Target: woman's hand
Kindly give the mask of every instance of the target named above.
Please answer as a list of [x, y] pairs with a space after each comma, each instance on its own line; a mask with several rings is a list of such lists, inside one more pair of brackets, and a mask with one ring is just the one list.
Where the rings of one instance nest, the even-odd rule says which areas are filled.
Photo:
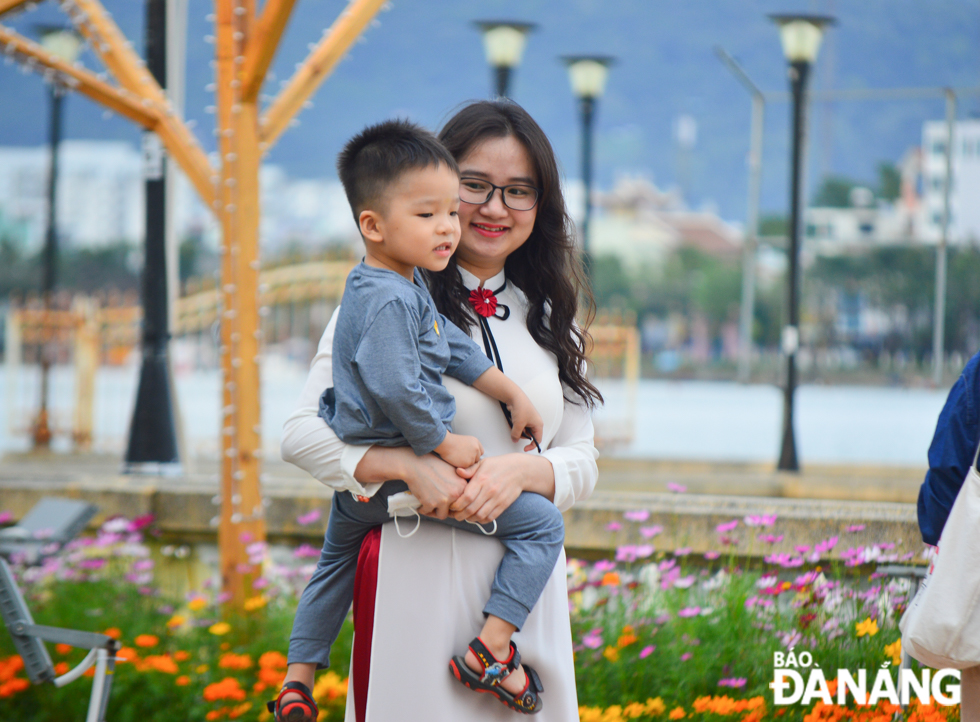
[[465, 491], [467, 484], [457, 473], [456, 468], [432, 454], [427, 454], [420, 457], [415, 457], [406, 464], [407, 468], [403, 478], [412, 493], [421, 503], [418, 513], [438, 519], [445, 519], [450, 513], [450, 506]]
[[554, 498], [554, 470], [549, 460], [537, 455], [513, 453], [485, 458], [471, 468], [455, 470], [458, 475], [469, 480], [464, 491], [450, 506], [450, 512], [456, 520], [468, 520], [483, 524], [490, 523], [512, 504], [523, 491], [533, 491], [549, 499]]

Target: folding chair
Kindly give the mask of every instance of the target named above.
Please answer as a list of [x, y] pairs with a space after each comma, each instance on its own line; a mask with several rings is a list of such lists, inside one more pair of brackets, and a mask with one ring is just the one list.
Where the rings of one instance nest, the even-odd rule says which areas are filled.
[[[56, 687], [62, 687], [79, 678], [95, 663], [96, 667], [86, 722], [104, 722], [116, 660], [117, 642], [107, 635], [59, 628], [35, 624], [6, 561], [0, 557], [0, 610], [4, 623], [11, 635], [18, 654], [22, 657], [28, 677], [33, 685], [51, 681]], [[61, 676], [56, 676], [52, 661], [43, 641], [68, 644], [74, 647], [90, 649], [89, 654], [73, 669]]]
[[[36, 564], [45, 557], [55, 553], [82, 531], [97, 511], [97, 507], [92, 504], [76, 500], [52, 497], [46, 497], [36, 504], [19, 523], [0, 531], [0, 556], [8, 558], [15, 554], [24, 554], [27, 564]], [[50, 552], [44, 552], [50, 546]]]

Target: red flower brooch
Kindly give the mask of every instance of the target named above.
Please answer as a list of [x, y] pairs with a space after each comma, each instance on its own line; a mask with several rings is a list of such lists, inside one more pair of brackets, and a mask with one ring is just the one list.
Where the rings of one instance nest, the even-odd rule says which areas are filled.
[[484, 287], [480, 287], [472, 290], [469, 295], [469, 302], [477, 314], [485, 318], [489, 318], [496, 313], [498, 302], [494, 292]]

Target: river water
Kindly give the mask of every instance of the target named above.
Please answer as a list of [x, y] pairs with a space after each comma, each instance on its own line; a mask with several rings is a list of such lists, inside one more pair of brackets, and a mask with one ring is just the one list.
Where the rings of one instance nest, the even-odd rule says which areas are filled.
[[[729, 461], [770, 462], [777, 458], [781, 433], [782, 393], [773, 386], [714, 382], [643, 380], [633, 389], [618, 381], [599, 381], [608, 404], [596, 414], [597, 431], [604, 437], [631, 435], [633, 440], [608, 446], [604, 453], [621, 457]], [[925, 466], [927, 448], [948, 391], [891, 387], [803, 386], [797, 391], [796, 434], [799, 458], [809, 462]], [[197, 456], [216, 455], [220, 408], [218, 371], [183, 369], [174, 375], [186, 446]], [[136, 365], [99, 369], [96, 383], [95, 450], [118, 453], [123, 450], [137, 381]], [[281, 429], [297, 398], [306, 375], [306, 365], [276, 356], [268, 356], [263, 368], [262, 408], [264, 445], [268, 454], [277, 454]], [[0, 405], [7, 419], [0, 433], [0, 450], [27, 449], [26, 427], [37, 405], [38, 369], [25, 366], [0, 385]], [[70, 429], [73, 381], [71, 368], [54, 368], [51, 395], [56, 428]], [[67, 435], [63, 433], [55, 448], [68, 448]]]

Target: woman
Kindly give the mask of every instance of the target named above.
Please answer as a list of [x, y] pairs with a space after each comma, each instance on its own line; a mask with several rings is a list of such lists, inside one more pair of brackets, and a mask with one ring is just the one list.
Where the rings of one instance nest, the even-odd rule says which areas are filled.
[[[460, 245], [446, 271], [429, 276], [430, 289], [440, 311], [482, 343], [496, 363], [527, 392], [545, 421], [541, 455], [524, 453], [510, 438], [507, 423], [497, 403], [450, 378], [443, 380], [458, 402], [454, 431], [479, 437], [487, 453], [478, 465], [458, 473], [435, 456], [417, 457], [407, 448], [358, 447], [343, 445], [317, 415], [318, 396], [332, 382], [331, 353], [333, 322], [326, 328], [297, 409], [284, 426], [282, 456], [331, 486], [363, 493], [367, 484], [402, 478], [421, 503], [421, 513], [489, 524], [525, 490], [543, 495], [563, 510], [590, 495], [598, 476], [590, 410], [602, 397], [584, 375], [586, 335], [575, 326], [579, 286], [571, 224], [564, 206], [554, 153], [542, 130], [522, 108], [508, 101], [476, 102], [462, 109], [446, 125], [439, 137], [458, 161], [461, 170]], [[479, 714], [481, 719], [512, 719], [513, 713], [486, 695], [475, 695], [454, 681], [445, 669], [451, 655], [467, 644], [481, 624], [480, 604], [472, 603], [489, 585], [500, 556], [499, 543], [425, 523], [412, 539], [401, 539], [384, 525], [366, 711], [370, 719], [458, 719], [460, 714]], [[577, 717], [563, 554], [539, 603], [515, 641], [541, 676], [545, 692], [542, 719], [566, 720]], [[316, 656], [316, 634], [294, 630], [287, 679], [312, 687], [315, 669], [326, 664]], [[398, 634], [405, 624], [426, 626], [426, 648], [419, 650], [419, 634]], [[300, 603], [316, 608], [317, 600], [305, 595]]]

